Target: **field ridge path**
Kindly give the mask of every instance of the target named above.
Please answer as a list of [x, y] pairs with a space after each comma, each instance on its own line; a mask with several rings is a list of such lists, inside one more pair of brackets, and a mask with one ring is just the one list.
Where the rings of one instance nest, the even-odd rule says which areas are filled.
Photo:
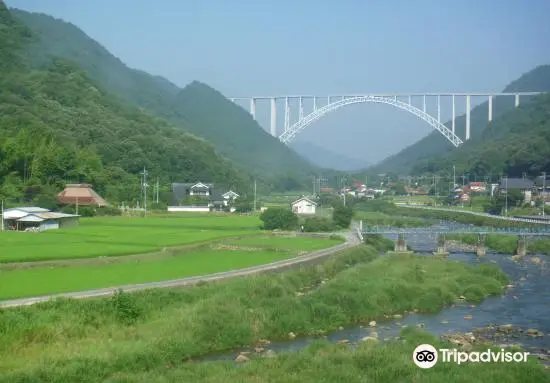
[[228, 279], [241, 276], [252, 275], [264, 272], [271, 271], [304, 263], [328, 256], [340, 251], [359, 245], [361, 241], [356, 230], [353, 229], [346, 233], [344, 243], [328, 248], [314, 251], [305, 255], [261, 265], [255, 266], [223, 272], [214, 273], [200, 276], [189, 277], [171, 280], [126, 285], [72, 292], [61, 293], [41, 296], [22, 298], [0, 301], [0, 309], [13, 307], [26, 306], [38, 303], [45, 302], [58, 298], [72, 298], [79, 299], [94, 298], [114, 295], [116, 291], [121, 290], [125, 292], [130, 292], [156, 288], [164, 288], [190, 286], [203, 282], [208, 282]]

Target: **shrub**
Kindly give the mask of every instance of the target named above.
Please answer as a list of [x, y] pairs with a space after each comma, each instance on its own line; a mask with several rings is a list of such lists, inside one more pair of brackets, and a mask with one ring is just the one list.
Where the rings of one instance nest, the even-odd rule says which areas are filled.
[[287, 230], [292, 230], [297, 228], [298, 224], [298, 216], [291, 211], [287, 209], [281, 208], [269, 208], [263, 212], [260, 216], [260, 218], [263, 223], [263, 228], [266, 230], [272, 230], [276, 229]]
[[333, 223], [329, 219], [321, 217], [312, 217], [306, 219], [303, 226], [305, 232], [329, 232], [333, 231], [334, 227]]

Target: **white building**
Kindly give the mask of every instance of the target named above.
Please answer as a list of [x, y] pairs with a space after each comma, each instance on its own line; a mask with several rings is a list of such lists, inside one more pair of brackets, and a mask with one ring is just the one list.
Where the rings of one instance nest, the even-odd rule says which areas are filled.
[[22, 207], [18, 208], [5, 209], [3, 212], [2, 221], [4, 230], [20, 230], [43, 231], [53, 229], [57, 229], [61, 227], [68, 227], [78, 224], [78, 215], [60, 213], [58, 212], [52, 212], [47, 209], [36, 207]]
[[316, 208], [317, 204], [309, 199], [305, 197], [303, 197], [291, 203], [292, 211], [292, 212], [299, 215], [314, 215], [316, 211]]

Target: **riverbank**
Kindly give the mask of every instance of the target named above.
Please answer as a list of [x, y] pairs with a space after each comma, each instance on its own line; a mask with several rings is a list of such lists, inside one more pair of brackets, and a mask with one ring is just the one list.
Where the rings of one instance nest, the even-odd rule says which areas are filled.
[[[181, 362], [217, 351], [236, 349], [264, 342], [326, 333], [352, 323], [367, 323], [406, 312], [435, 312], [463, 297], [474, 302], [482, 300], [486, 295], [499, 294], [507, 283], [505, 274], [493, 265], [472, 266], [431, 257], [404, 255], [378, 256], [378, 251], [371, 246], [362, 246], [343, 252], [320, 265], [301, 268], [276, 275], [264, 275], [170, 291], [153, 290], [129, 294], [119, 294], [112, 298], [85, 301], [63, 300], [22, 308], [1, 311], [0, 328], [10, 329], [0, 335], [0, 365], [5, 381], [18, 382], [38, 380], [91, 382], [131, 374], [144, 374], [163, 366], [183, 366]], [[379, 237], [377, 247], [386, 250], [392, 245]]]
[[[318, 383], [344, 382], [349, 383], [380, 382], [398, 382], [457, 383], [481, 381], [487, 383], [550, 382], [550, 376], [536, 360], [529, 360], [525, 363], [472, 363], [460, 364], [438, 362], [432, 369], [421, 369], [412, 363], [412, 345], [427, 343], [439, 348], [453, 348], [453, 343], [443, 342], [420, 330], [408, 329], [402, 332], [400, 339], [380, 345], [373, 342], [362, 342], [357, 348], [351, 348], [344, 344], [331, 344], [325, 341], [317, 341], [306, 349], [251, 360], [236, 366], [234, 362], [227, 361], [152, 365], [149, 370], [128, 370], [111, 377], [110, 382], [163, 383], [167, 381], [178, 382], [194, 382], [225, 383], [229, 382]], [[480, 351], [486, 351], [487, 347], [480, 347]], [[92, 380], [77, 380], [85, 383]], [[56, 382], [64, 381], [57, 378]]]

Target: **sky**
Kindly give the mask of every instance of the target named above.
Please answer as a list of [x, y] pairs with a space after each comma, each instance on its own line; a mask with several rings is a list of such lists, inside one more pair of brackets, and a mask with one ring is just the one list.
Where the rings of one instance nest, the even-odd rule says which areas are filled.
[[[550, 0], [465, 0], [459, 1], [411, 0], [289, 0], [263, 1], [241, 0], [163, 0], [158, 2], [134, 0], [6, 0], [8, 6], [35, 12], [45, 13], [75, 24], [129, 66], [162, 76], [181, 87], [196, 79], [215, 88], [228, 97], [307, 95], [327, 96], [344, 94], [501, 91], [507, 84], [538, 65], [550, 64], [550, 22]], [[400, 150], [429, 133], [433, 128], [411, 114], [387, 105], [357, 104], [332, 112], [305, 129], [297, 138], [372, 164]], [[257, 105], [257, 120], [265, 129], [269, 130], [269, 104], [265, 102]], [[443, 100], [442, 120], [451, 116], [450, 100]], [[457, 115], [464, 112], [465, 102], [457, 99]], [[435, 100], [430, 100], [427, 111], [436, 116]], [[278, 129], [282, 130], [284, 117], [281, 112], [278, 116]], [[290, 121], [296, 122], [295, 106]], [[472, 99], [472, 106], [485, 100]], [[306, 114], [310, 112], [311, 103], [306, 103]], [[412, 101], [421, 109], [421, 100]]]

